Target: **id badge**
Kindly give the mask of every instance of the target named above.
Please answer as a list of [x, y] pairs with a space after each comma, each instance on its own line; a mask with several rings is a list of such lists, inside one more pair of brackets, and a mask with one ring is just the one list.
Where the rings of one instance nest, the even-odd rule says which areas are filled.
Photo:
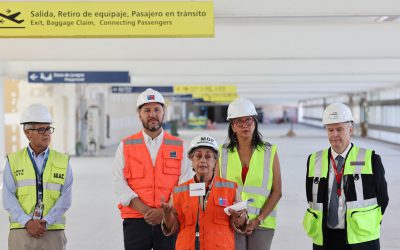
[[203, 182], [199, 183], [192, 183], [189, 185], [190, 197], [197, 196], [204, 196], [206, 192], [205, 191], [205, 183]]
[[36, 204], [33, 214], [33, 220], [38, 220], [42, 219], [43, 211], [44, 207], [43, 203], [38, 203], [40, 204]]

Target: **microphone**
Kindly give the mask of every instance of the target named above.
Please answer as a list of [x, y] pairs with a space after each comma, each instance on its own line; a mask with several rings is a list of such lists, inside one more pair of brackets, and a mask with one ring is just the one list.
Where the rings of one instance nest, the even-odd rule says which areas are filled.
[[[199, 204], [197, 214], [196, 224], [195, 241], [195, 250], [200, 250], [200, 239], [199, 222], [199, 214], [200, 200], [201, 202], [200, 197], [202, 197], [203, 199], [203, 210], [204, 212], [204, 196], [199, 196], [199, 201], [198, 199]], [[199, 179], [199, 183], [204, 182], [204, 176], [200, 176]]]

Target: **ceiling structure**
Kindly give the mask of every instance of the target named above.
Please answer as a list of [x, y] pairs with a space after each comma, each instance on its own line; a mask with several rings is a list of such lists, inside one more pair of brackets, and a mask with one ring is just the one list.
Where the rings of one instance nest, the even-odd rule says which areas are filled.
[[76, 71], [99, 70], [130, 70], [133, 85], [166, 85], [236, 85], [240, 96], [251, 98], [256, 104], [296, 104], [299, 100], [400, 86], [400, 2], [396, 0], [370, 1], [345, 1], [339, 0], [330, 2], [313, 0], [293, 1], [254, 0], [250, 2], [235, 0], [215, 0], [214, 4], [215, 12], [215, 38], [156, 38], [78, 39], [0, 39], [0, 73], [7, 77], [26, 79], [26, 73], [30, 70], [67, 70]]

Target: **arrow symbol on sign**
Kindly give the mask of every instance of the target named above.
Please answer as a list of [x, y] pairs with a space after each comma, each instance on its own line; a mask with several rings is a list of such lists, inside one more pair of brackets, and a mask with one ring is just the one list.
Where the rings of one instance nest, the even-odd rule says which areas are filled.
[[29, 76], [29, 78], [33, 81], [37, 81], [35, 80], [39, 77], [34, 73]]

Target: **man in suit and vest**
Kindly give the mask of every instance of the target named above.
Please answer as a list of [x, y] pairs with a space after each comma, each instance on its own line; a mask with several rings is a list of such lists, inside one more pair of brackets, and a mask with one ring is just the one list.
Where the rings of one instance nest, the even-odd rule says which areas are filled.
[[306, 181], [306, 192], [309, 205], [303, 221], [303, 225], [306, 232], [313, 241], [313, 249], [336, 250], [376, 250], [380, 249], [379, 239], [382, 217], [388, 204], [387, 184], [384, 176], [385, 172], [379, 155], [370, 149], [361, 148], [351, 143], [353, 117], [349, 107], [341, 103], [334, 103], [325, 108], [323, 115], [323, 123], [326, 127], [328, 137], [331, 147], [312, 154], [308, 157]]
[[184, 149], [182, 140], [167, 133], [162, 127], [165, 111], [165, 102], [163, 96], [158, 92], [150, 88], [139, 94], [137, 101], [137, 110], [143, 126], [143, 130], [122, 140], [116, 152], [113, 170], [114, 189], [120, 203], [119, 207], [123, 221], [124, 247], [128, 250], [138, 249], [143, 250], [173, 250], [175, 245], [176, 235], [166, 237], [162, 232], [160, 224], [163, 216], [160, 202], [168, 202], [173, 189], [177, 185], [190, 179], [193, 174], [189, 166], [185, 164]]
[[21, 122], [25, 134], [29, 142], [28, 146], [14, 153], [8, 155], [3, 177], [3, 206], [10, 214], [10, 230], [8, 242], [9, 250], [40, 249], [50, 249], [59, 250], [66, 249], [67, 241], [64, 232], [66, 220], [64, 215], [71, 205], [73, 177], [68, 155], [63, 154], [49, 148], [51, 138], [54, 128], [50, 126], [53, 122], [52, 117], [47, 108], [41, 104], [32, 104], [22, 113]]

